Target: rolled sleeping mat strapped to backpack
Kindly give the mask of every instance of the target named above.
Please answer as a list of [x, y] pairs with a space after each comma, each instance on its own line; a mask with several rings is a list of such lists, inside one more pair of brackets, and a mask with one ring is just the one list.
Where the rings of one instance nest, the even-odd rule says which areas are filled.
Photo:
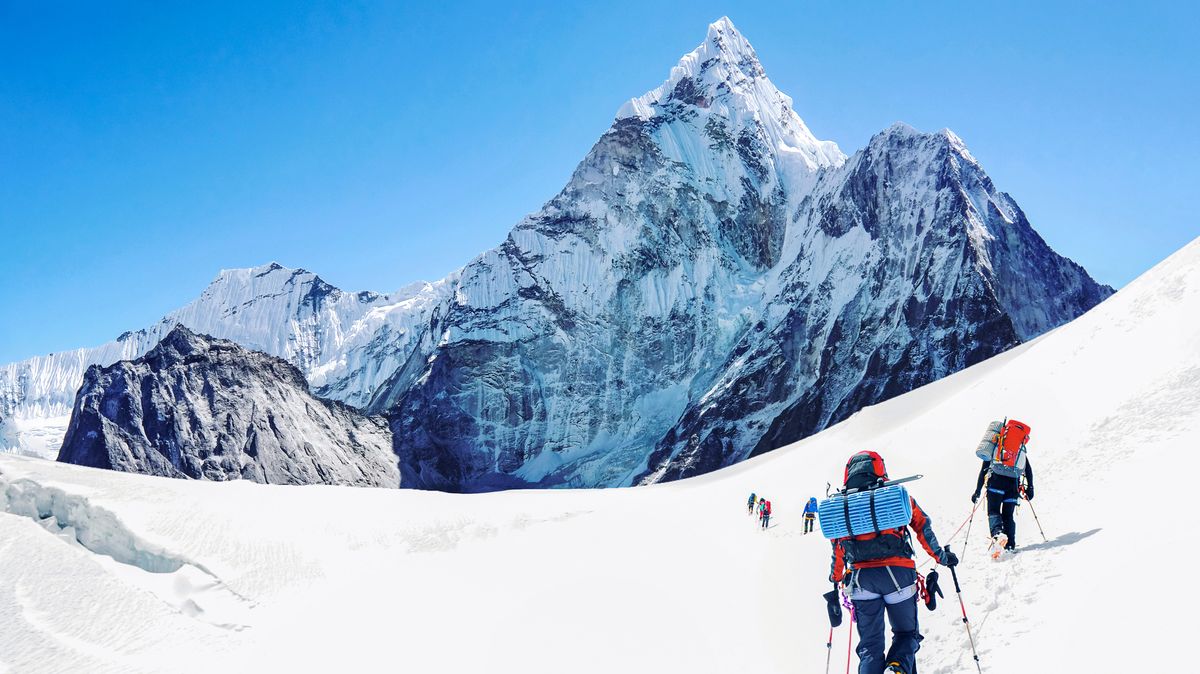
[[819, 519], [823, 535], [829, 540], [880, 531], [908, 525], [912, 518], [911, 499], [903, 485], [893, 485], [847, 495], [837, 494], [821, 502], [818, 507]]
[[975, 453], [978, 458], [984, 461], [989, 461], [993, 458], [999, 439], [1000, 434], [1004, 427], [1004, 421], [993, 421], [988, 426], [984, 436], [977, 448]]

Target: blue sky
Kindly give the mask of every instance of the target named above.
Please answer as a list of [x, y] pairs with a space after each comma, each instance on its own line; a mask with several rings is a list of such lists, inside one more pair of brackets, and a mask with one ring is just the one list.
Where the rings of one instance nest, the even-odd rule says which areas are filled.
[[344, 289], [392, 290], [416, 279], [438, 279], [500, 241], [515, 222], [557, 192], [624, 100], [658, 85], [678, 58], [702, 41], [708, 23], [727, 13], [755, 46], [768, 73], [819, 138], [835, 140], [849, 154], [897, 119], [929, 131], [948, 126], [961, 136], [1001, 189], [1013, 194], [1050, 245], [1081, 263], [1102, 281], [1120, 287], [1200, 233], [1189, 199], [1200, 182], [1198, 11], [1190, 4], [1029, 3], [727, 2], [599, 3], [445, 2], [419, 6], [390, 2], [31, 3], [0, 0], [0, 354], [0, 362], [107, 341], [127, 329], [142, 327], [197, 295], [220, 269], [271, 262], [311, 269]]

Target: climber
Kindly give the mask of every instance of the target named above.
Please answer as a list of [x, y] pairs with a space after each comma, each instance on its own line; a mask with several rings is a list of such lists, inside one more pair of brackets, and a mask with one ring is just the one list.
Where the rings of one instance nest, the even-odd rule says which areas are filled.
[[[860, 640], [857, 650], [860, 674], [880, 674], [884, 672], [916, 674], [916, 655], [923, 637], [919, 634], [917, 607], [917, 575], [909, 530], [915, 532], [917, 540], [927, 553], [940, 564], [951, 567], [959, 563], [955, 554], [939, 545], [928, 516], [910, 496], [912, 516], [907, 526], [856, 534], [832, 540], [833, 554], [830, 581], [842, 584], [854, 607]], [[846, 466], [844, 484], [846, 489], [864, 489], [879, 485], [888, 479], [882, 456], [874, 452], [860, 452], [851, 457]], [[892, 642], [885, 654], [884, 613], [892, 630]]]
[[804, 534], [812, 532], [814, 528], [816, 520], [818, 508], [817, 498], [811, 496], [803, 510], [804, 524]]

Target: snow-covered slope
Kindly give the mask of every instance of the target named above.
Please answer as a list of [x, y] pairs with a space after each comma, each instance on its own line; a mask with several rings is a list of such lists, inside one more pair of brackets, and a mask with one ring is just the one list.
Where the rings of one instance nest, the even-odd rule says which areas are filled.
[[286, 360], [243, 348], [234, 342], [196, 334], [178, 325], [143, 357], [106, 367], [92, 366], [85, 372], [58, 460], [73, 464], [170, 477], [218, 480], [243, 479], [272, 484], [329, 484], [396, 488], [400, 480], [385, 419], [365, 417], [353, 407], [313, 397], [300, 370]]
[[270, 263], [256, 268], [223, 270], [198, 298], [168, 315], [149, 328], [126, 333], [104, 345], [41, 356], [0, 367], [0, 449], [10, 447], [41, 456], [54, 456], [58, 451], [83, 374], [91, 364], [106, 366], [141, 356], [161, 340], [177, 324], [283, 358], [300, 368], [318, 394], [362, 407], [371, 393], [410, 357], [416, 338], [436, 303], [442, 301], [453, 278], [434, 284], [418, 283], [388, 295], [366, 292], [348, 293], [331, 286], [314, 273]]
[[[1200, 239], [1135, 281], [1094, 311], [1028, 344], [872, 408], [800, 443], [694, 479], [634, 489], [523, 491], [464, 496], [428, 492], [179, 481], [89, 469], [19, 457], [0, 457], [0, 492], [8, 514], [0, 514], [0, 662], [13, 672], [313, 671], [405, 667], [418, 672], [811, 672], [824, 668], [828, 627], [820, 594], [827, 589], [829, 544], [817, 535], [801, 536], [801, 505], [838, 477], [849, 454], [867, 447], [883, 453], [893, 475], [926, 474], [912, 488], [942, 540], [960, 552], [964, 596], [985, 671], [1045, 674], [1079, 671], [1177, 671], [1180, 645], [1196, 631], [1187, 611], [1162, 615], [1153, 593], [1179, 569], [1153, 565], [1164, 545], [1187, 553], [1194, 492], [1168, 475], [1188, 464], [1200, 413]], [[966, 551], [961, 548], [978, 463], [972, 452], [987, 421], [1007, 415], [1031, 424], [1038, 514], [1050, 540], [1043, 542], [1025, 505], [1017, 517], [1021, 553], [999, 565], [985, 559], [981, 515]], [[956, 601], [951, 593], [934, 614], [922, 609], [921, 671], [930, 674], [973, 672]], [[751, 490], [772, 499], [776, 513], [773, 528], [761, 532], [744, 511]], [[842, 671], [848, 631], [844, 625], [835, 634], [834, 671]]]

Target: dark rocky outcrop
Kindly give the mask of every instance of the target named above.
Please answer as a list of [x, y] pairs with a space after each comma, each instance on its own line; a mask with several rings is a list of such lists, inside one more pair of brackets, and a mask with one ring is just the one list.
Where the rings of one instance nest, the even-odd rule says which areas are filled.
[[282, 359], [245, 349], [233, 342], [196, 334], [178, 325], [163, 340], [141, 358], [87, 369], [58, 460], [74, 464], [161, 476], [213, 480], [245, 479], [270, 484], [326, 484], [399, 487], [399, 475], [385, 420], [367, 416], [343, 404], [314, 398], [298, 368]]

